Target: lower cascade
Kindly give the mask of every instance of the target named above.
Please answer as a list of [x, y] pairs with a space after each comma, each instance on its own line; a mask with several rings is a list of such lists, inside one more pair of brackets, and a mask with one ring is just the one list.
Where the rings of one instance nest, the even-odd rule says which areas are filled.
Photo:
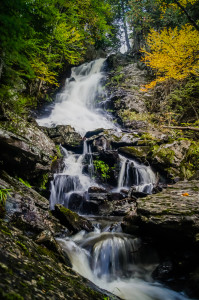
[[[158, 264], [158, 257], [154, 250], [148, 246], [144, 245], [140, 238], [125, 234], [121, 230], [120, 226], [114, 226], [110, 216], [108, 225], [104, 226], [102, 222], [96, 221], [96, 216], [82, 208], [85, 202], [89, 202], [88, 191], [90, 187], [98, 187], [102, 189], [103, 185], [96, 181], [94, 175], [94, 170], [92, 148], [84, 139], [84, 143], [83, 154], [78, 154], [68, 151], [62, 147], [62, 152], [63, 156], [60, 171], [54, 174], [54, 178], [51, 183], [50, 207], [53, 210], [56, 204], [61, 204], [70, 209], [90, 218], [95, 228], [93, 232], [88, 233], [82, 230], [74, 236], [57, 238], [57, 240], [70, 259], [73, 269], [100, 287], [126, 300], [183, 300], [188, 299], [184, 294], [170, 290], [159, 283], [152, 280], [152, 273]], [[68, 124], [74, 127], [83, 136], [89, 130], [94, 130], [102, 127], [108, 129], [113, 128], [117, 130], [115, 126], [105, 114], [96, 110], [94, 101], [103, 95], [101, 80], [103, 76], [102, 72], [104, 60], [98, 60], [73, 69], [71, 78], [67, 80], [63, 93], [59, 95], [56, 104], [49, 117], [42, 118], [38, 120], [39, 124], [49, 126], [60, 124]], [[157, 177], [151, 168], [135, 160], [129, 159], [123, 156], [119, 155], [120, 165], [120, 170], [118, 174], [118, 182], [117, 187], [109, 187], [109, 192], [116, 191], [119, 193], [133, 186], [137, 192], [148, 194], [152, 194], [154, 186], [157, 184]], [[84, 169], [84, 162], [86, 156], [87, 158], [87, 173]], [[121, 219], [116, 219], [117, 224]]]
[[150, 249], [141, 249], [142, 247], [141, 241], [137, 238], [116, 232], [101, 232], [98, 230], [88, 234], [83, 231], [80, 232], [71, 238], [58, 238], [57, 240], [67, 254], [72, 264], [74, 270], [100, 287], [126, 300], [186, 300], [187, 298], [183, 295], [165, 288], [160, 284], [152, 281], [151, 274], [157, 264], [157, 258], [154, 254], [150, 256]]

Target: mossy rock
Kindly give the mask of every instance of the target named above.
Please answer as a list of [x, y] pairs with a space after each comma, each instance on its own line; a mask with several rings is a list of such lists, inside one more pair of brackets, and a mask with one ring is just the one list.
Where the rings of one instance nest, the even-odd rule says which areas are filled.
[[60, 220], [61, 224], [62, 224], [68, 228], [68, 229], [74, 233], [76, 233], [80, 231], [81, 230], [85, 230], [89, 232], [93, 230], [94, 229], [93, 226], [90, 221], [78, 215], [77, 213], [70, 210], [59, 204], [57, 204], [55, 205], [55, 209], [53, 212], [54, 215]]
[[147, 146], [136, 146], [132, 147], [120, 147], [118, 152], [130, 158], [136, 158], [142, 161], [145, 161], [151, 148]]

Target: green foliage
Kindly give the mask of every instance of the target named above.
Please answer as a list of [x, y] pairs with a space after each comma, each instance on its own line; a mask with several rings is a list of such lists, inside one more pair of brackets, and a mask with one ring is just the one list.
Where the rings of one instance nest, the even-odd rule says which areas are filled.
[[96, 170], [99, 171], [100, 175], [102, 178], [102, 179], [106, 180], [106, 179], [110, 178], [109, 171], [110, 173], [110, 169], [108, 165], [109, 164], [107, 164], [104, 162], [100, 160], [94, 160], [94, 162], [93, 163]]
[[182, 119], [184, 123], [190, 122], [192, 123], [195, 121], [199, 121], [199, 104], [198, 100], [199, 96], [199, 78], [197, 77], [192, 77], [178, 87], [170, 93], [167, 99], [168, 99], [168, 110], [175, 112], [175, 119], [178, 123], [182, 123]]
[[54, 146], [56, 147], [58, 158], [64, 157], [63, 156], [61, 152], [60, 146], [58, 145]]
[[42, 179], [40, 184], [40, 188], [44, 190], [46, 190], [46, 184], [48, 183], [48, 179], [49, 177], [48, 173], [44, 174], [43, 173]]
[[26, 187], [31, 188], [33, 187], [26, 181], [21, 178], [18, 178], [18, 180], [26, 186]]
[[12, 190], [11, 189], [1, 188], [0, 191], [0, 206], [4, 207], [5, 205], [6, 200], [9, 195], [10, 197], [10, 193], [8, 193]]
[[[0, 77], [2, 85], [2, 89], [9, 90], [9, 88], [15, 86], [17, 81], [21, 81], [25, 85], [24, 96], [22, 97], [11, 95], [6, 99], [14, 98], [17, 100], [13, 103], [13, 109], [19, 111], [29, 106], [31, 96], [35, 99], [41, 96], [45, 99], [45, 95], [42, 96], [42, 90], [46, 92], [46, 87], [51, 86], [55, 87], [57, 84], [57, 79], [64, 66], [71, 64], [77, 64], [81, 62], [88, 46], [107, 39], [107, 35], [111, 35], [113, 16], [110, 4], [105, 0], [99, 1], [95, 0], [89, 1], [71, 0], [67, 1], [59, 0], [37, 0], [33, 1], [29, 0], [9, 0], [11, 1], [1, 0], [0, 21]], [[18, 91], [21, 93], [19, 86], [17, 86]]]
[[148, 121], [148, 122], [152, 121], [153, 116], [152, 114], [144, 113], [137, 113], [133, 111], [127, 110], [123, 110], [120, 115], [120, 117], [121, 117], [123, 121], [135, 121], [133, 120], [138, 121]]

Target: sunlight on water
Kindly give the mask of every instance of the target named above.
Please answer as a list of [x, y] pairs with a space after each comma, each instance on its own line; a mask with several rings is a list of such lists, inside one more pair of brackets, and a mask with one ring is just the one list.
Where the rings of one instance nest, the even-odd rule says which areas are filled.
[[49, 117], [36, 119], [40, 126], [52, 127], [58, 125], [71, 125], [78, 132], [83, 136], [87, 132], [99, 128], [104, 128], [108, 129], [115, 128], [115, 125], [109, 120], [107, 115], [105, 115], [104, 111], [95, 108], [96, 101], [101, 100], [104, 95], [104, 91], [101, 82], [104, 76], [103, 70], [102, 72], [105, 59], [100, 59], [87, 63], [80, 66], [72, 68], [71, 78], [67, 79], [63, 92], [57, 95], [55, 105]]

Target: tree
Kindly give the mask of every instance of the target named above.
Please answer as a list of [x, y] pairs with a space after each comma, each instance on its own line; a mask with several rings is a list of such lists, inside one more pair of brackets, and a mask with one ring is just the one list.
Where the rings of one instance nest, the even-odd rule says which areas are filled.
[[143, 60], [145, 61], [146, 65], [153, 69], [156, 75], [156, 79], [149, 84], [144, 87], [147, 88], [153, 88], [158, 82], [162, 82], [169, 79], [182, 80], [192, 74], [199, 75], [199, 35], [197, 30], [188, 24], [184, 26], [179, 30], [177, 27], [174, 29], [163, 29], [160, 33], [153, 29], [148, 36], [147, 40], [147, 44], [150, 48], [150, 52], [143, 48], [142, 51], [145, 54]]

